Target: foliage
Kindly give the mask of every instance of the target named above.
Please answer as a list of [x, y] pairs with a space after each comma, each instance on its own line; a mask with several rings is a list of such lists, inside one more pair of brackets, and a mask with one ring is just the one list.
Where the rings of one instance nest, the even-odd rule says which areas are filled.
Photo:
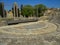
[[23, 12], [23, 16], [27, 16], [26, 17], [34, 15], [33, 14], [33, 7], [31, 5], [27, 5], [23, 7], [23, 11], [21, 12]]
[[43, 16], [43, 14], [45, 11], [46, 9], [47, 11], [47, 7], [46, 6], [42, 4], [37, 4], [39, 5], [35, 5], [35, 13], [38, 17]]

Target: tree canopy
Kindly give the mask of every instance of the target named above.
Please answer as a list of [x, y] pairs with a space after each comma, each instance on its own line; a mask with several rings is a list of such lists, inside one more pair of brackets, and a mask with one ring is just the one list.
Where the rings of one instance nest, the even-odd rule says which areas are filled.
[[38, 14], [38, 17], [42, 16], [45, 11], [46, 9], [47, 11], [47, 7], [46, 6], [42, 4], [37, 4], [39, 5], [35, 5], [34, 9], [35, 7], [35, 12], [37, 16]]
[[28, 5], [23, 6], [23, 11], [22, 9], [23, 15], [23, 16], [27, 17], [32, 16], [33, 16], [33, 15], [38, 17], [43, 16], [43, 14], [47, 8], [45, 5], [41, 4], [38, 4], [34, 6]]
[[32, 16], [33, 14], [33, 7], [31, 5], [27, 5], [23, 7], [23, 11], [22, 11], [24, 16], [29, 17], [27, 16]]

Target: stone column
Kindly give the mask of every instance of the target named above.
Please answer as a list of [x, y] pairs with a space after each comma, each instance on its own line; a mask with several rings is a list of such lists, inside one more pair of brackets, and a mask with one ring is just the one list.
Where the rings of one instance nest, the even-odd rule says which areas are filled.
[[14, 17], [15, 19], [15, 5], [13, 9]]
[[3, 16], [4, 18], [5, 16], [5, 12], [4, 7], [4, 3], [2, 3], [2, 8], [3, 12], [2, 10]]
[[2, 18], [5, 17], [4, 5], [4, 3], [0, 3], [0, 14]]
[[20, 17], [20, 12], [18, 7], [18, 17]]
[[24, 16], [22, 11], [23, 9], [23, 5], [21, 5], [21, 15], [23, 15]]
[[16, 7], [17, 19], [18, 17], [18, 7]]

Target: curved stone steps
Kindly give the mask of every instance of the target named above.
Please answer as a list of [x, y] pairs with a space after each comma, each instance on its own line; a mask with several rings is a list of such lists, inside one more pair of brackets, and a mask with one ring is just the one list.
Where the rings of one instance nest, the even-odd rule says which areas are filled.
[[[21, 24], [17, 25], [9, 26], [4, 27], [0, 27], [0, 33], [12, 35], [33, 35], [42, 34], [49, 33], [55, 31], [56, 31], [57, 27], [56, 25], [48, 22], [46, 22], [44, 23], [47, 24], [45, 26], [41, 28], [36, 28], [38, 29], [34, 28], [36, 29], [30, 29], [32, 30], [28, 29], [30, 30], [24, 29], [25, 24], [26, 25], [37, 24], [37, 23], [42, 24], [45, 22], [38, 22], [37, 22], [35, 23], [23, 24], [19, 25]], [[20, 27], [18, 26], [22, 27], [21, 26], [23, 27], [20, 29], [15, 27]]]

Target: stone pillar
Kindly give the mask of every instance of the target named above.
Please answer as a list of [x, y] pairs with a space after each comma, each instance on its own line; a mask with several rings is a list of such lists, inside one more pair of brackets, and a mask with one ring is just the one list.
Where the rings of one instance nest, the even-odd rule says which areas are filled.
[[13, 6], [13, 11], [14, 17], [18, 17], [18, 7], [16, 1]]
[[12, 6], [12, 10], [13, 16], [14, 18], [14, 8]]
[[20, 11], [18, 7], [18, 17], [20, 17]]
[[12, 9], [13, 15], [14, 19], [15, 17], [15, 10], [14, 5]]
[[14, 19], [15, 17], [15, 7], [13, 11], [14, 13]]
[[18, 18], [18, 7], [16, 5], [16, 10], [17, 16]]
[[9, 11], [5, 10], [5, 17], [7, 17], [8, 12]]
[[23, 15], [24, 16], [22, 11], [23, 9], [23, 5], [21, 5], [21, 15]]
[[0, 15], [2, 18], [5, 17], [4, 5], [4, 3], [0, 3]]

